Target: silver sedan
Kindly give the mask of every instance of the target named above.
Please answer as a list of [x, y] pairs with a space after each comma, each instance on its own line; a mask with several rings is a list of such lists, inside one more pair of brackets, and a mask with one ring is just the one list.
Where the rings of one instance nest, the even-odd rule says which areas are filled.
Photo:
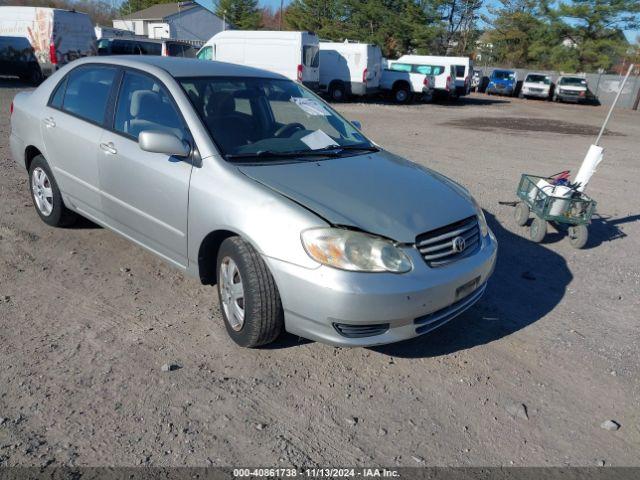
[[32, 93], [18, 93], [12, 106], [10, 147], [14, 160], [28, 171], [36, 213], [50, 226], [68, 225], [81, 215], [120, 234], [206, 284], [216, 285], [228, 335], [241, 346], [254, 347], [274, 341], [283, 330], [332, 345], [367, 346], [398, 341], [421, 335], [449, 321], [476, 302], [483, 293], [496, 261], [497, 244], [481, 210], [466, 189], [437, 173], [389, 153], [366, 138], [355, 123], [350, 123], [302, 85], [270, 72], [230, 64], [161, 57], [105, 57], [77, 60], [59, 70]]

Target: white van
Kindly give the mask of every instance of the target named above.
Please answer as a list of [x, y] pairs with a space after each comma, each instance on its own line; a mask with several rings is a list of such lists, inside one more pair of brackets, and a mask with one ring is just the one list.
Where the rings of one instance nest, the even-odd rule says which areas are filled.
[[33, 49], [43, 75], [48, 76], [58, 68], [75, 59], [96, 54], [96, 39], [94, 28], [88, 15], [78, 12], [60, 9], [33, 7], [0, 7], [0, 36], [9, 37], [24, 37], [28, 39]]
[[437, 56], [415, 55], [403, 55], [398, 60], [399, 62], [415, 64], [430, 65], [441, 65], [447, 67], [451, 64], [455, 69], [455, 77], [456, 96], [462, 96], [469, 94], [471, 86], [471, 77], [473, 73], [473, 61], [468, 57]]
[[320, 42], [320, 64], [319, 87], [320, 91], [328, 93], [330, 98], [335, 101], [340, 101], [349, 95], [362, 96], [376, 92], [379, 87], [382, 65], [382, 51], [377, 45], [362, 43], [345, 42], [341, 43], [335, 42]]
[[198, 52], [197, 57], [206, 60], [214, 60], [250, 66], [280, 74], [292, 80], [297, 81], [314, 90], [318, 90], [319, 80], [319, 43], [318, 38], [314, 33], [295, 31], [256, 31], [228, 30], [219, 33], [212, 37]]

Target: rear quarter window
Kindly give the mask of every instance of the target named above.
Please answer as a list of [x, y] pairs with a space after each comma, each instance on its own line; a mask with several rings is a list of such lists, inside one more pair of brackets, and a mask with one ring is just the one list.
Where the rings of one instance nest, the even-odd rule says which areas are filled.
[[465, 77], [465, 66], [463, 65], [457, 65], [456, 67], [455, 65], [456, 73], [456, 77]]

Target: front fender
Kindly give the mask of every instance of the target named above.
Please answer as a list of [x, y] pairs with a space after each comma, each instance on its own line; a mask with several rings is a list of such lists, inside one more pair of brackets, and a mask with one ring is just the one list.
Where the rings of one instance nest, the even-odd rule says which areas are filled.
[[256, 250], [262, 255], [306, 268], [318, 268], [319, 264], [309, 257], [302, 246], [300, 233], [307, 228], [329, 225], [328, 223], [312, 212], [265, 186], [245, 176], [234, 166], [215, 157], [203, 158], [202, 167], [193, 169], [190, 185], [188, 220], [188, 245], [189, 271], [195, 275], [198, 270], [198, 252], [203, 241], [211, 232], [224, 230], [236, 233], [253, 245]]

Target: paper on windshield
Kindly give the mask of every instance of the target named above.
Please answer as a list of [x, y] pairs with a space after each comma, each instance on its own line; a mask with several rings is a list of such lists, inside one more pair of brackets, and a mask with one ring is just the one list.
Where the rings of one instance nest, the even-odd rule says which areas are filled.
[[299, 139], [308, 146], [312, 150], [316, 150], [331, 146], [340, 146], [331, 137], [321, 130], [317, 130]]
[[289, 100], [294, 103], [299, 107], [306, 113], [313, 116], [327, 116], [332, 115], [322, 104], [315, 100], [311, 98], [297, 97], [293, 97]]

